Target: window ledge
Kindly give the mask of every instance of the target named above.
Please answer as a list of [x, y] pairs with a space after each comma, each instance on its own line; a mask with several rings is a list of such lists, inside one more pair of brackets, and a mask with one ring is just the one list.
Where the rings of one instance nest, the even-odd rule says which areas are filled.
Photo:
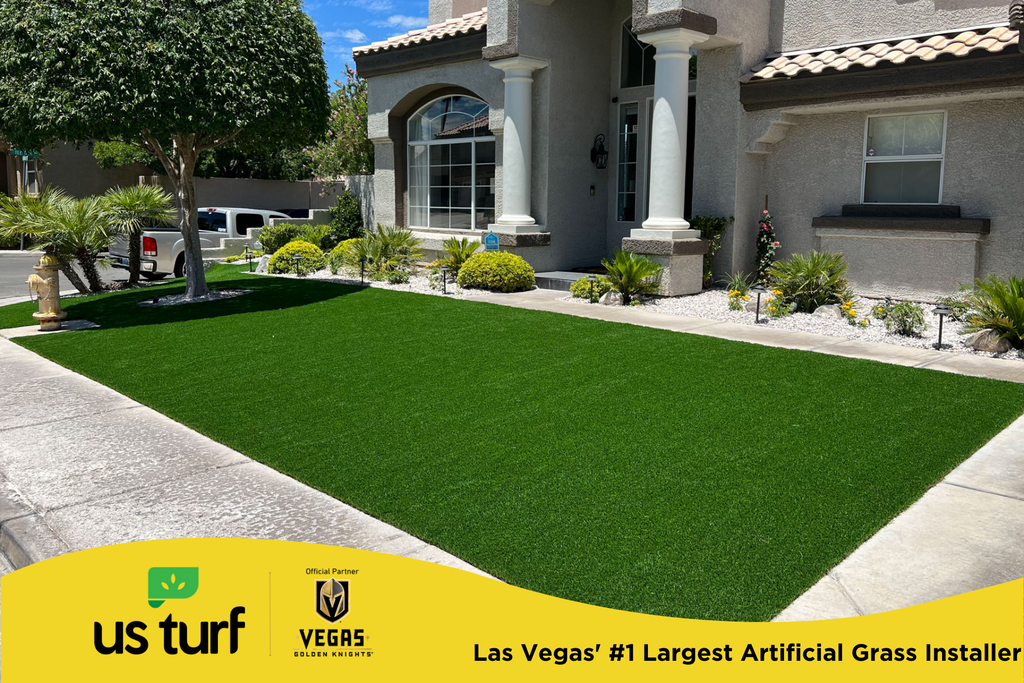
[[[821, 216], [812, 219], [812, 227], [818, 231], [824, 229], [851, 232], [864, 231], [882, 233], [876, 236], [883, 236], [891, 232], [910, 233], [909, 237], [913, 237], [916, 232], [918, 238], [923, 238], [922, 233], [945, 234], [947, 239], [954, 234], [974, 235], [979, 238], [990, 233], [991, 220], [986, 218], [938, 218], [859, 216]], [[866, 234], [862, 236], [875, 236]]]

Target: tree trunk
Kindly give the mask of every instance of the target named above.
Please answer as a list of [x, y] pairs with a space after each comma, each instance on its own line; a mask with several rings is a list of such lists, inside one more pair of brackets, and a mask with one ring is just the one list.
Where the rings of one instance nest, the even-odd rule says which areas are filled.
[[141, 267], [141, 233], [138, 231], [134, 231], [128, 236], [129, 250], [129, 284], [134, 285], [139, 283]]
[[186, 145], [179, 142], [178, 152], [179, 168], [179, 181], [176, 190], [182, 215], [181, 228], [185, 245], [186, 289], [185, 296], [189, 299], [205, 296], [209, 292], [203, 266], [201, 246], [198, 228], [198, 216], [196, 202], [194, 180], [194, 171], [198, 155], [192, 140], [188, 140]]
[[76, 258], [89, 285], [90, 291], [94, 293], [102, 292], [104, 288], [103, 284], [98, 272], [95, 254], [83, 250], [76, 253]]
[[72, 262], [63, 254], [57, 252], [56, 256], [60, 270], [68, 280], [76, 289], [79, 293], [84, 294], [89, 293], [89, 289], [81, 279], [77, 272], [74, 270]]

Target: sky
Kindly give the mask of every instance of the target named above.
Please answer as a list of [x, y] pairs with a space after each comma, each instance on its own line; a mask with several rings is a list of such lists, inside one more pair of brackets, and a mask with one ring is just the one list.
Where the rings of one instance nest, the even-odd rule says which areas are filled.
[[353, 47], [365, 45], [416, 29], [426, 27], [428, 23], [428, 0], [304, 0], [305, 10], [313, 19], [324, 42], [324, 53], [330, 82], [340, 78], [346, 62], [352, 62], [351, 51]]

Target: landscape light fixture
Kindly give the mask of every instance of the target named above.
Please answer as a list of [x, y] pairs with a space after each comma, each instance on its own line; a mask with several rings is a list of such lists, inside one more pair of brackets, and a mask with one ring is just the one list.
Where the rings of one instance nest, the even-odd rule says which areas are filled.
[[443, 294], [445, 295], [447, 294], [446, 285], [447, 274], [449, 270], [449, 266], [440, 266], [440, 270], [442, 274]]
[[252, 273], [253, 269], [252, 264], [253, 252], [248, 244], [247, 244], [245, 248], [245, 257], [249, 265], [249, 272]]
[[941, 350], [942, 344], [943, 322], [945, 317], [953, 314], [953, 311], [947, 305], [939, 304], [933, 311], [933, 313], [939, 316], [939, 327], [938, 340], [935, 346], [936, 350]]
[[756, 294], [757, 298], [755, 313], [755, 324], [759, 324], [760, 322], [759, 316], [760, 312], [760, 303], [762, 294], [767, 294], [767, 290], [761, 285], [758, 285], [752, 288], [751, 288], [750, 292]]
[[594, 289], [597, 279], [595, 275], [591, 274], [586, 277], [590, 285], [590, 302], [591, 304], [595, 303], [594, 294]]
[[596, 164], [597, 170], [602, 170], [606, 169], [608, 164], [609, 154], [604, 145], [606, 137], [600, 133], [595, 139], [593, 147], [591, 151], [591, 161]]
[[366, 259], [365, 257], [360, 257], [359, 261], [360, 267], [360, 285], [364, 286], [365, 269]]
[[302, 255], [296, 254], [291, 257], [295, 264], [295, 273], [298, 278], [300, 275], [300, 263], [302, 259]]

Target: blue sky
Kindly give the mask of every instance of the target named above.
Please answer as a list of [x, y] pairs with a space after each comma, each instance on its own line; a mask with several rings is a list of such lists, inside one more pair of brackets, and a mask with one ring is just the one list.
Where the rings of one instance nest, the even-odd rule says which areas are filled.
[[331, 82], [340, 77], [346, 61], [351, 61], [352, 48], [425, 27], [428, 22], [428, 0], [305, 0], [305, 10], [313, 19], [324, 42], [324, 54]]

